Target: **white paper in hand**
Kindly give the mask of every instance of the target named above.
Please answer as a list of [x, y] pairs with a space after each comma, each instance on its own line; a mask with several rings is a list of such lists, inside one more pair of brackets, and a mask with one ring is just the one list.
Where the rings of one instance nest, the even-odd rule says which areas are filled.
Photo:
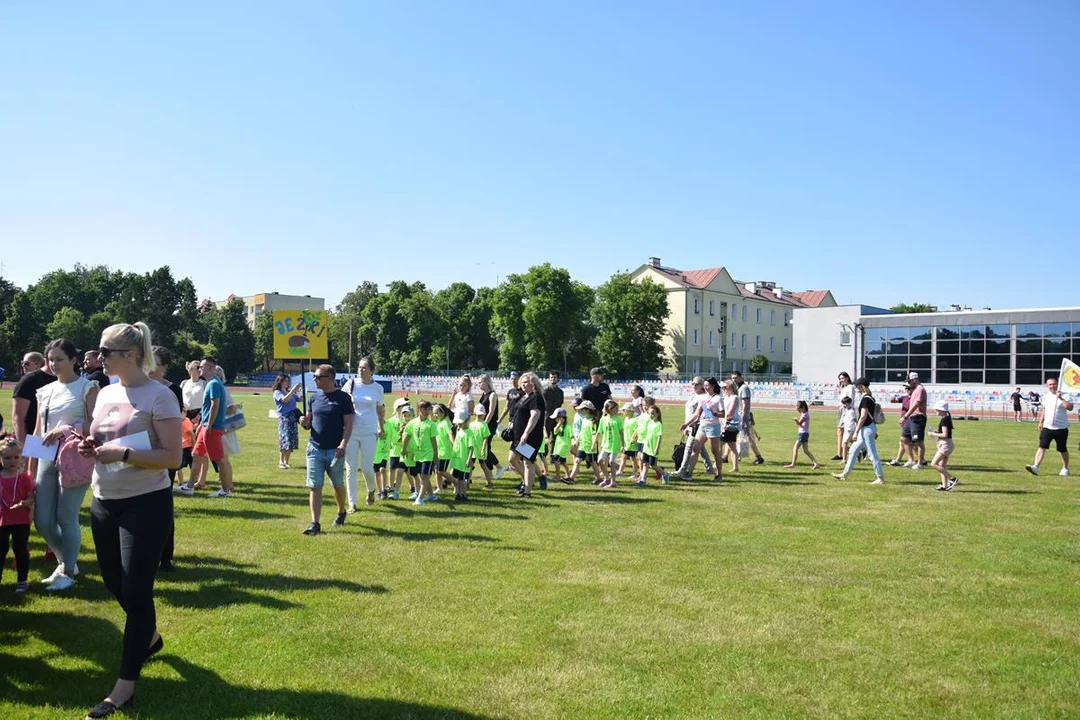
[[[147, 430], [136, 433], [112, 440], [105, 443], [101, 446], [109, 446], [148, 451], [152, 448]], [[106, 464], [105, 467], [109, 472], [116, 472], [125, 467], [129, 467], [129, 463], [119, 462]]]
[[54, 461], [57, 455], [59, 447], [57, 443], [50, 445], [45, 445], [41, 437], [32, 435], [27, 435], [24, 442], [22, 455], [27, 458], [34, 458], [43, 460]]
[[521, 443], [514, 447], [514, 452], [522, 456], [526, 460], [533, 460], [537, 449], [526, 443]]

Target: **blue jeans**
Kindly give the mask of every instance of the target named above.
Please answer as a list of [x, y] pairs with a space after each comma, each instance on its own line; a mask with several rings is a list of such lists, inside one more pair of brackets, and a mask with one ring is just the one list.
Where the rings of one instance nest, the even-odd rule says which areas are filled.
[[344, 471], [345, 467], [344, 458], [335, 458], [336, 448], [320, 449], [309, 441], [306, 447], [306, 484], [308, 488], [321, 489], [324, 484], [324, 475], [329, 476], [332, 486], [336, 488], [342, 487], [344, 483]]
[[876, 446], [877, 429], [873, 423], [862, 427], [857, 433], [855, 441], [848, 451], [848, 459], [843, 474], [848, 475], [853, 469], [859, 449], [865, 446], [868, 455], [873, 465], [877, 477], [883, 477], [882, 463], [878, 454]]
[[80, 509], [89, 485], [73, 488], [62, 488], [59, 482], [57, 465], [52, 461], [39, 460], [37, 468], [34, 515], [34, 524], [48, 545], [56, 554], [59, 561], [68, 570], [76, 565], [81, 545], [81, 528], [79, 522]]

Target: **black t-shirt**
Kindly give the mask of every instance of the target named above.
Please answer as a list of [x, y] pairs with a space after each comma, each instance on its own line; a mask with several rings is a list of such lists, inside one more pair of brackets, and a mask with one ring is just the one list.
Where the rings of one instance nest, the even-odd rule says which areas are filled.
[[511, 387], [506, 394], [508, 413], [508, 417], [513, 420], [517, 406], [524, 394], [523, 390], [519, 388]]
[[941, 435], [947, 427], [948, 431], [946, 438], [940, 438], [943, 439], [953, 439], [953, 422], [950, 414], [946, 414], [945, 416], [940, 418], [937, 432]]
[[546, 408], [542, 396], [535, 392], [528, 395], [522, 395], [517, 404], [512, 417], [514, 444], [524, 442], [536, 449], [539, 449], [543, 436], [543, 421], [538, 421], [528, 436], [523, 438], [532, 410], [538, 410], [543, 415]]
[[591, 402], [596, 410], [598, 416], [603, 413], [603, 409], [605, 402], [611, 398], [611, 389], [607, 383], [601, 382], [598, 386], [594, 385], [591, 382], [582, 389], [581, 396], [582, 400]]
[[864, 395], [859, 404], [859, 408], [856, 414], [856, 421], [857, 425], [864, 409], [867, 411], [869, 418], [869, 422], [863, 425], [865, 426], [863, 427], [872, 425], [874, 421], [876, 402], [872, 396], [868, 395]]
[[26, 374], [17, 383], [12, 396], [17, 399], [25, 399], [29, 401], [29, 406], [24, 423], [26, 435], [33, 435], [37, 421], [37, 390], [55, 381], [56, 377], [40, 369]]
[[561, 387], [548, 385], [543, 391], [543, 398], [546, 410], [544, 421], [545, 427], [549, 433], [554, 427], [556, 421], [547, 416], [551, 413], [549, 412], [561, 407], [564, 403], [564, 393]]
[[107, 387], [110, 383], [109, 377], [105, 374], [101, 368], [99, 368], [86, 375], [86, 378], [97, 383], [101, 389]]
[[481, 394], [479, 405], [483, 405], [485, 409], [489, 414], [492, 419], [488, 422], [489, 430], [493, 436], [498, 424], [499, 410], [498, 412], [499, 399], [497, 395], [494, 391]]
[[[182, 392], [180, 387], [170, 381], [166, 381], [166, 386], [176, 397], [181, 413], [184, 411]], [[88, 379], [94, 379], [89, 377], [88, 377]]]
[[312, 418], [310, 441], [316, 448], [323, 450], [334, 449], [340, 444], [344, 436], [344, 417], [355, 414], [352, 396], [343, 391], [335, 389], [329, 393], [318, 391], [309, 401]]

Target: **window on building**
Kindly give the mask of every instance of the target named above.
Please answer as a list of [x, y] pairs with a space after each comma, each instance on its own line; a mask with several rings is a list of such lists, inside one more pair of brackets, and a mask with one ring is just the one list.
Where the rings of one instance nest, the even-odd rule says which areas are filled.
[[699, 329], [693, 329], [692, 334], [692, 341], [694, 345], [699, 345]]
[[783, 316], [783, 321], [784, 327], [786, 327], [790, 326], [790, 313], [786, 312], [785, 312]]
[[760, 324], [762, 321], [762, 311], [759, 307], [755, 311], [756, 324]]
[[737, 303], [732, 303], [731, 308], [731, 319], [736, 321], [737, 317], [738, 306]]
[[745, 333], [741, 335], [741, 346], [744, 350], [747, 346], [747, 336]]
[[693, 308], [694, 314], [700, 314], [700, 298], [694, 296], [693, 303]]
[[693, 366], [693, 370], [695, 374], [700, 372], [700, 359], [694, 359]]
[[[1009, 384], [1011, 365], [1010, 347], [1012, 328], [1008, 325], [958, 325], [928, 327], [868, 328], [865, 333], [864, 365], [870, 382], [902, 382], [908, 372], [916, 371], [927, 381], [943, 384]], [[1050, 344], [1051, 354], [1047, 356], [1045, 327], [1017, 326], [1016, 383], [1021, 384], [1040, 384], [1047, 371], [1058, 368], [1064, 352], [1072, 352], [1071, 324], [1066, 331], [1063, 324], [1050, 330], [1061, 334]], [[1067, 351], [1063, 343], [1069, 343]]]
[[715, 346], [714, 337], [714, 331], [709, 329], [708, 343], [710, 347], [711, 347]]
[[715, 373], [715, 361], [710, 359], [709, 364], [709, 374], [711, 375]]
[[769, 351], [771, 352], [775, 352], [775, 337], [770, 337], [769, 344]]
[[783, 343], [783, 351], [786, 355], [790, 352], [790, 348], [789, 339], [784, 338]]
[[761, 336], [757, 334], [755, 341], [755, 350], [760, 352], [761, 348]]
[[748, 316], [748, 309], [745, 303], [742, 307], [742, 316], [741, 318], [743, 322], [747, 322]]
[[715, 301], [713, 300], [709, 300], [709, 315], [711, 316], [715, 315]]
[[770, 325], [775, 325], [776, 317], [776, 311], [774, 310], [770, 310]]
[[733, 332], [731, 335], [731, 342], [730, 344], [732, 348], [736, 347], [737, 345], [737, 334]]

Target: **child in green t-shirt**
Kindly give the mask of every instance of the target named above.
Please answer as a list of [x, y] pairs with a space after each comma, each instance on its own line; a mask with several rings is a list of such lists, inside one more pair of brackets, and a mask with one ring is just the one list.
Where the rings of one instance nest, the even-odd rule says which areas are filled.
[[435, 423], [431, 419], [432, 403], [423, 399], [418, 406], [419, 416], [410, 421], [406, 426], [403, 438], [403, 455], [412, 462], [409, 467], [415, 489], [410, 496], [416, 507], [438, 498], [432, 491], [431, 474], [438, 458]]
[[669, 480], [669, 474], [663, 471], [662, 467], [658, 464], [658, 458], [663, 432], [662, 418], [660, 409], [654, 404], [648, 409], [649, 417], [645, 424], [643, 432], [639, 427], [638, 434], [643, 437], [642, 464], [639, 480], [635, 484], [639, 486], [645, 486], [648, 469], [652, 468], [656, 474], [656, 478], [666, 485]]
[[638, 430], [639, 422], [642, 418], [639, 414], [638, 407], [632, 403], [624, 403], [621, 409], [623, 416], [623, 451], [617, 475], [622, 477], [628, 460], [631, 462], [633, 470], [632, 477], [637, 477], [640, 473], [639, 453], [641, 446]]
[[600, 487], [608, 488], [616, 485], [614, 477], [615, 462], [621, 454], [623, 442], [622, 438], [623, 428], [622, 418], [619, 414], [619, 407], [617, 401], [608, 399], [604, 404], [604, 414], [600, 421], [596, 442], [599, 449], [597, 461], [602, 473], [602, 480]]
[[474, 460], [473, 435], [469, 431], [468, 426], [460, 427], [453, 439], [450, 460], [451, 473], [455, 487], [455, 500], [466, 501], [472, 467]]
[[557, 408], [550, 417], [556, 421], [552, 434], [552, 444], [551, 455], [554, 478], [571, 485], [573, 481], [569, 476], [566, 464], [566, 460], [570, 453], [572, 439], [572, 425], [567, 422], [567, 414], [565, 408]]
[[432, 412], [432, 418], [436, 428], [436, 438], [438, 459], [435, 471], [437, 478], [435, 489], [436, 494], [440, 489], [449, 488], [451, 484], [450, 463], [453, 453], [453, 429], [450, 417], [450, 410], [444, 404], [434, 404]]
[[389, 489], [388, 476], [389, 472], [386, 468], [389, 451], [389, 434], [391, 429], [389, 424], [392, 417], [385, 420], [382, 432], [378, 435], [373, 460], [377, 492], [377, 497], [382, 500], [387, 500]]
[[[399, 499], [399, 492], [404, 466], [402, 459], [402, 435], [405, 424], [412, 416], [412, 409], [408, 404], [407, 400], [400, 399], [394, 403], [394, 414], [384, 421], [384, 435], [386, 436], [388, 453], [387, 468], [385, 475], [385, 486], [387, 498], [395, 500]], [[407, 409], [409, 415], [407, 419], [404, 415], [403, 411]]]
[[594, 475], [594, 484], [598, 484], [600, 480], [600, 470], [596, 463], [597, 444], [595, 415], [596, 410], [590, 401], [582, 401], [576, 408], [578, 417], [582, 418], [579, 434], [575, 462], [569, 478], [572, 483], [576, 478], [583, 463], [587, 469], [593, 470]]

